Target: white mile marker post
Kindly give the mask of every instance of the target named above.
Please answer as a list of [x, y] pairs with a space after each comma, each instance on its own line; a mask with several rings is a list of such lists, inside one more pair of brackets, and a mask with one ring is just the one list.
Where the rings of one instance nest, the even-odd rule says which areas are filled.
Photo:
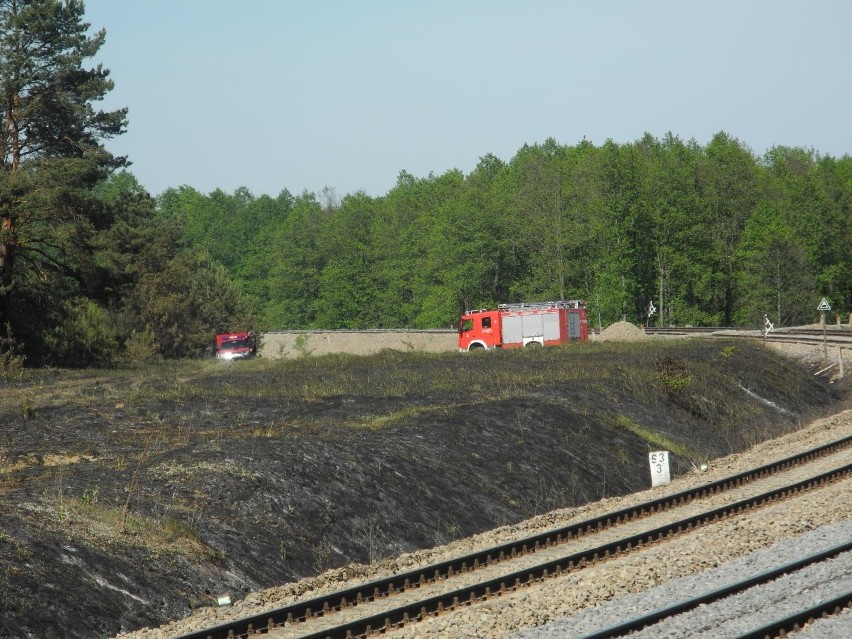
[[667, 485], [671, 482], [669, 462], [669, 455], [668, 451], [656, 451], [649, 453], [649, 458], [652, 487]]

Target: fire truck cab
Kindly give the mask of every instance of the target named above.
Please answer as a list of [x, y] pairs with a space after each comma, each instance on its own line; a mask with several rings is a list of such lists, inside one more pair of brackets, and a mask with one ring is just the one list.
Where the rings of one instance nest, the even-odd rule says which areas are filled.
[[586, 341], [588, 337], [588, 320], [584, 302], [580, 300], [561, 300], [550, 302], [539, 302], [520, 304], [500, 304], [496, 310], [476, 310], [467, 312], [459, 319], [459, 351], [465, 351], [477, 349], [535, 347], [557, 345], [572, 341]]

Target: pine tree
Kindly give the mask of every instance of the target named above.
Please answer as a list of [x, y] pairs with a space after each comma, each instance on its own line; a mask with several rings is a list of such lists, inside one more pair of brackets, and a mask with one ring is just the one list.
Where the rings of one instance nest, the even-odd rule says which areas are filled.
[[89, 36], [89, 24], [83, 22], [84, 6], [81, 0], [0, 0], [0, 172], [0, 331], [11, 329], [27, 341], [37, 340], [38, 327], [62, 314], [62, 301], [74, 293], [91, 252], [90, 241], [96, 231], [109, 223], [91, 188], [126, 161], [107, 152], [100, 143], [125, 131], [127, 110], [101, 111], [94, 107], [113, 87], [108, 71], [100, 65], [84, 69], [83, 62], [96, 54], [106, 39], [103, 29]]

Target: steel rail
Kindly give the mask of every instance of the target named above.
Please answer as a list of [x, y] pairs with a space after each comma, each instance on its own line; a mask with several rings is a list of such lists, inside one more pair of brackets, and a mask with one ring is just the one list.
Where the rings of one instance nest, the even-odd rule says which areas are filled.
[[779, 344], [798, 344], [817, 347], [823, 346], [852, 348], [852, 331], [843, 329], [839, 330], [829, 330], [824, 334], [821, 329], [792, 330], [781, 332], [771, 332], [766, 335], [759, 331], [736, 331], [732, 329], [644, 329], [650, 337], [704, 337], [716, 339], [749, 340], [759, 340]]
[[[735, 332], [762, 335], [762, 329], [755, 327], [748, 328], [740, 327], [643, 327], [644, 331], [649, 334], [678, 334], [683, 335], [713, 333], [719, 333], [723, 336]], [[780, 327], [772, 330], [769, 334], [778, 335], [817, 335], [822, 336], [823, 328], [812, 328]], [[852, 335], [852, 327], [831, 325], [826, 325], [825, 330], [826, 334], [845, 335]]]
[[740, 486], [844, 449], [852, 445], [852, 435], [783, 459], [694, 488], [612, 512], [605, 515], [555, 529], [387, 578], [380, 579], [308, 600], [291, 604], [271, 611], [232, 621], [204, 630], [182, 635], [176, 639], [226, 639], [233, 637], [249, 636], [260, 628], [269, 628], [322, 616], [363, 602], [384, 598], [395, 593], [445, 579], [450, 576], [521, 556], [639, 518], [670, 509], [682, 504]]
[[786, 633], [794, 631], [815, 620], [841, 612], [845, 609], [852, 607], [852, 592], [848, 592], [807, 609], [799, 611], [782, 619], [774, 621], [740, 635], [734, 639], [774, 639], [778, 637], [786, 637]]
[[650, 335], [658, 334], [663, 335], [689, 335], [711, 333], [724, 330], [736, 330], [723, 327], [644, 327], [644, 331]]
[[663, 620], [742, 592], [756, 586], [762, 585], [786, 575], [852, 550], [852, 540], [753, 576], [721, 587], [671, 605], [582, 636], [578, 639], [611, 639], [653, 626]]
[[420, 601], [312, 633], [301, 635], [300, 639], [351, 639], [370, 636], [373, 632], [381, 632], [467, 605], [541, 582], [550, 577], [557, 577], [575, 570], [669, 538], [696, 528], [790, 496], [845, 476], [852, 473], [852, 464], [820, 475], [666, 525], [571, 555], [462, 588], [424, 599]]

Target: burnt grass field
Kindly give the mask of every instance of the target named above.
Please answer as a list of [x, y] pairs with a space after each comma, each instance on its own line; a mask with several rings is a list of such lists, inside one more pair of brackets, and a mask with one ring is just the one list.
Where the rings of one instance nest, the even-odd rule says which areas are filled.
[[849, 388], [814, 376], [808, 365], [752, 343], [716, 339], [598, 343], [522, 351], [432, 354], [386, 352], [373, 356], [332, 356], [222, 363], [211, 360], [166, 364], [130, 370], [31, 370], [0, 382], [0, 637], [103, 637], [184, 616], [197, 607], [216, 605], [216, 594], [229, 593], [232, 598], [352, 563], [370, 563], [399, 553], [437, 545], [551, 510], [648, 488], [648, 451], [671, 450], [673, 475], [692, 472], [693, 466], [798, 428], [813, 418], [848, 406]]

